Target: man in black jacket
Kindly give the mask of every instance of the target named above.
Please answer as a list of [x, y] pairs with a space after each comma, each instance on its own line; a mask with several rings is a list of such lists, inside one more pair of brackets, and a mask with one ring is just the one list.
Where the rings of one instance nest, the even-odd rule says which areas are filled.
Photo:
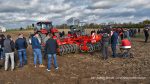
[[[22, 66], [27, 64], [27, 62], [26, 50], [27, 46], [28, 46], [25, 38], [23, 38], [23, 34], [19, 34], [18, 37], [18, 38], [15, 42], [15, 48], [17, 49], [18, 53], [19, 60], [20, 62], [19, 67], [24, 67]], [[24, 62], [23, 63], [23, 61], [24, 61]]]
[[149, 35], [149, 29], [147, 27], [145, 30], [144, 28], [145, 39], [145, 43], [147, 43]]
[[58, 45], [56, 40], [51, 37], [53, 37], [52, 34], [49, 34], [49, 38], [50, 37], [46, 42], [45, 50], [47, 51], [45, 51], [48, 56], [48, 67], [47, 71], [50, 71], [51, 65], [51, 59], [53, 55], [55, 68], [57, 71], [58, 67], [57, 60], [56, 56]]
[[117, 30], [114, 30], [114, 31], [111, 37], [111, 46], [113, 54], [114, 55], [112, 55], [114, 59], [117, 55], [116, 52], [116, 49], [118, 41], [118, 34]]

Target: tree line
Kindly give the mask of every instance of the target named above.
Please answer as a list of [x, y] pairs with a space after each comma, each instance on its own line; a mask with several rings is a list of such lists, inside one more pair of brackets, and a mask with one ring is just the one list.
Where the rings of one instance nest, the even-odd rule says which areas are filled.
[[[143, 28], [146, 26], [144, 25], [150, 24], [150, 20], [144, 20], [143, 22], [135, 23], [130, 22], [128, 23], [118, 23], [108, 24], [106, 25], [111, 25], [113, 29], [114, 28]], [[104, 28], [106, 24], [100, 24], [94, 23], [91, 23], [83, 25], [84, 28], [89, 29], [95, 29]], [[30, 24], [32, 25], [29, 25], [25, 28], [21, 27], [18, 29], [17, 27], [17, 30], [33, 30], [35, 26], [34, 24]], [[55, 27], [59, 29], [69, 29], [69, 25], [65, 24], [60, 24], [62, 25], [56, 25]]]
[[[150, 20], [144, 20], [143, 22], [135, 23], [130, 22], [128, 23], [121, 23], [123, 24], [119, 23], [108, 24], [106, 25], [110, 25], [114, 28], [143, 28], [146, 26], [144, 25], [150, 24]], [[104, 28], [106, 24], [102, 24], [90, 23], [91, 24], [86, 24], [82, 27], [89, 29], [93, 28], [92, 29]], [[70, 27], [66, 24], [61, 24], [63, 25], [57, 25], [56, 28], [61, 29], [67, 29]]]

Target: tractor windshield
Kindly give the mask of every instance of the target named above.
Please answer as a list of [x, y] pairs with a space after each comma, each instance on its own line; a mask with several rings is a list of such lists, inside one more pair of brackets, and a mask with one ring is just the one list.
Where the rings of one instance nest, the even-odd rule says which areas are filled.
[[41, 24], [36, 26], [38, 27], [36, 28], [41, 29], [49, 29], [50, 27], [50, 25], [46, 24]]
[[52, 24], [44, 22], [39, 23], [37, 25], [37, 29], [45, 29], [50, 30], [48, 29], [52, 28]]

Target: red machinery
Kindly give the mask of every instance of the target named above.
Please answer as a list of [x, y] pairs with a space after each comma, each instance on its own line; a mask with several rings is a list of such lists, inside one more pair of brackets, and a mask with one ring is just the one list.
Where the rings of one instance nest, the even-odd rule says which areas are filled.
[[78, 31], [77, 29], [76, 31], [77, 28], [74, 27], [73, 31], [72, 28], [70, 28], [71, 32], [69, 35], [62, 38], [60, 38], [58, 34], [60, 32], [56, 29], [58, 28], [53, 28], [52, 23], [53, 22], [39, 22], [38, 21], [37, 26], [34, 30], [36, 34], [38, 32], [40, 36], [41, 43], [43, 46], [44, 47], [46, 36], [48, 33], [52, 33], [54, 35], [53, 39], [54, 38], [56, 39], [59, 46], [59, 47], [58, 51], [60, 55], [71, 53], [74, 53], [79, 51], [82, 52], [94, 52], [96, 50], [100, 50], [101, 46], [100, 39], [101, 41], [101, 35], [97, 35], [94, 33], [91, 35], [86, 35], [82, 33], [84, 33], [83, 30], [79, 30], [84, 28], [78, 28]]

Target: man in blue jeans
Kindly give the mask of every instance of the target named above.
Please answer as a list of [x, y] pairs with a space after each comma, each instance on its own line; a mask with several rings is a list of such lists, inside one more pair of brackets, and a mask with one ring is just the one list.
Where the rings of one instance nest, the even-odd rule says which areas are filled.
[[5, 37], [2, 33], [0, 36], [0, 59], [4, 59], [4, 43]]
[[48, 67], [47, 71], [50, 71], [51, 65], [51, 59], [53, 56], [54, 60], [54, 65], [56, 70], [58, 70], [58, 67], [56, 55], [57, 51], [58, 45], [56, 40], [51, 37], [53, 37], [52, 34], [49, 34], [49, 38], [46, 42], [45, 50], [47, 51], [45, 51], [48, 56]]
[[20, 62], [19, 66], [20, 68], [24, 66], [22, 65], [26, 65], [27, 64], [27, 60], [26, 49], [28, 45], [27, 44], [26, 39], [23, 38], [23, 34], [19, 34], [18, 37], [18, 38], [15, 42], [15, 48], [17, 49], [18, 53], [19, 60]]
[[39, 38], [39, 34], [37, 33], [35, 33], [31, 40], [32, 44], [32, 46], [34, 57], [34, 64], [36, 69], [37, 65], [37, 57], [40, 65], [38, 66], [40, 67], [45, 67], [42, 62], [42, 55], [40, 42], [38, 38]]
[[118, 41], [118, 35], [117, 31], [114, 31], [113, 35], [111, 37], [111, 46], [113, 54], [114, 55], [112, 55], [114, 59], [116, 56], [116, 48]]

